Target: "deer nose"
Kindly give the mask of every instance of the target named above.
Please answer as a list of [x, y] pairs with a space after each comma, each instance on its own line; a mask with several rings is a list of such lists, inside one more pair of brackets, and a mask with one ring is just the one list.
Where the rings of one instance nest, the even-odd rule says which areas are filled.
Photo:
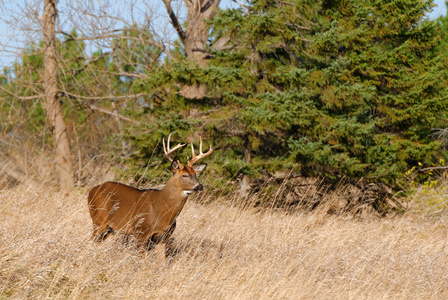
[[198, 184], [194, 189], [194, 191], [199, 192], [197, 191], [202, 191], [203, 189], [203, 185], [202, 184]]

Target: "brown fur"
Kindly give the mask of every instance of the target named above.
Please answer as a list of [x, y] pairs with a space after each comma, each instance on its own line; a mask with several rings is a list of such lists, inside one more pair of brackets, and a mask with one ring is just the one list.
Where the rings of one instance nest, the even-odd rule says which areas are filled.
[[177, 217], [183, 208], [189, 194], [195, 191], [200, 191], [203, 187], [195, 176], [205, 169], [206, 165], [200, 165], [195, 168], [180, 165], [177, 161], [173, 161], [171, 167], [173, 174], [162, 190], [151, 189], [141, 190], [116, 182], [106, 182], [91, 189], [88, 198], [88, 204], [93, 223], [93, 239], [98, 242], [104, 240], [110, 233], [117, 231], [136, 237], [137, 245], [149, 248], [158, 243], [165, 243], [175, 229]]

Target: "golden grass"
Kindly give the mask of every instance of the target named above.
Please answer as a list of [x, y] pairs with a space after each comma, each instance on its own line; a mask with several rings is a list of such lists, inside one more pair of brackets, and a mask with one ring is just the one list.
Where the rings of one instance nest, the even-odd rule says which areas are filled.
[[240, 299], [448, 299], [448, 219], [423, 220], [412, 216], [384, 218], [359, 219], [313, 213], [289, 213], [248, 208], [243, 209], [217, 203], [204, 205], [189, 201], [178, 219], [178, 226], [173, 236], [176, 249], [164, 263], [159, 260], [154, 251], [142, 253], [120, 243], [116, 235], [99, 244], [90, 241], [92, 227], [86, 204], [86, 191], [78, 191], [66, 196], [47, 187], [27, 187], [23, 185], [11, 190], [0, 190], [0, 299], [48, 298], [53, 299]]

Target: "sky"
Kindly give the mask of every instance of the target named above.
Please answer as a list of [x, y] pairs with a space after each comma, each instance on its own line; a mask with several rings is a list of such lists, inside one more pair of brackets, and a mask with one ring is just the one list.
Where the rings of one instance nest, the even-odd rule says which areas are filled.
[[430, 19], [434, 19], [442, 15], [446, 15], [447, 9], [446, 5], [445, 4], [445, 0], [437, 0], [433, 2], [438, 6], [434, 8], [432, 12], [429, 16]]
[[[0, 68], [10, 65], [17, 59], [17, 49], [23, 49], [24, 40], [37, 40], [41, 39], [40, 24], [27, 19], [32, 19], [37, 20], [36, 16], [42, 13], [42, 0], [0, 0]], [[74, 24], [79, 16], [67, 14], [64, 10], [69, 11], [68, 7], [73, 3], [83, 3], [83, 5], [90, 5], [95, 6], [95, 3], [108, 4], [115, 9], [118, 16], [130, 13], [126, 9], [128, 5], [122, 3], [141, 3], [136, 5], [136, 11], [132, 12], [141, 17], [145, 15], [145, 4], [150, 3], [152, 5], [163, 1], [147, 0], [87, 0], [79, 1], [58, 0], [58, 7], [60, 10], [61, 19], [65, 18], [66, 27], [73, 28]], [[427, 16], [430, 20], [438, 17], [447, 13], [447, 8], [445, 4], [445, 0], [435, 0], [434, 2], [437, 6], [433, 9], [432, 13]], [[163, 23], [168, 21], [163, 5], [159, 5], [158, 14], [158, 22]], [[231, 0], [221, 0], [220, 8], [237, 7], [240, 6]], [[21, 29], [12, 30], [13, 27], [34, 27], [36, 31], [30, 31], [25, 35]], [[174, 32], [170, 33], [176, 35], [170, 24], [164, 24], [163, 27]], [[173, 4], [182, 0], [173, 0]], [[111, 22], [110, 29], [115, 25]], [[70, 11], [77, 11], [72, 7]], [[103, 19], [105, 23], [110, 20]], [[32, 11], [34, 6], [36, 9]], [[244, 2], [244, 0], [239, 1]]]

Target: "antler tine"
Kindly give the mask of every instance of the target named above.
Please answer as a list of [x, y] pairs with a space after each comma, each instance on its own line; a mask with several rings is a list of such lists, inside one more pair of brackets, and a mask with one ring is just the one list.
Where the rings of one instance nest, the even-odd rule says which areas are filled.
[[170, 149], [170, 141], [171, 133], [170, 133], [167, 140], [167, 144], [165, 146], [165, 142], [163, 137], [163, 146], [164, 152], [166, 156], [170, 162], [173, 162], [173, 159], [169, 156], [172, 152], [181, 147], [185, 146], [187, 144], [182, 144], [180, 143], [174, 147], [175, 148]]
[[195, 153], [193, 143], [191, 143], [192, 153], [192, 159], [188, 161], [188, 165], [191, 167], [195, 162], [211, 154], [214, 150], [212, 147], [211, 143], [210, 146], [210, 148], [208, 152], [204, 154], [202, 151], [202, 139], [200, 136], [200, 142], [199, 155], [196, 156]]

